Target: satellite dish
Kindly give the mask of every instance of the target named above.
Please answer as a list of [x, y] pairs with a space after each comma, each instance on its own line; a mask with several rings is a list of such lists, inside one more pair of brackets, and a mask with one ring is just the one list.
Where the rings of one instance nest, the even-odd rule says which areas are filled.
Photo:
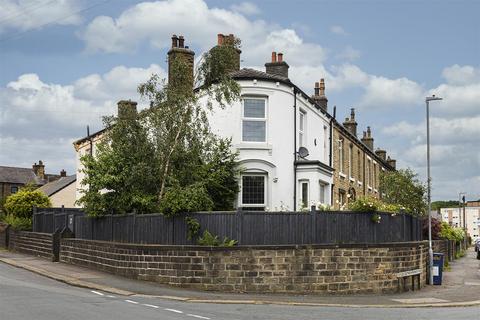
[[308, 149], [304, 147], [300, 147], [298, 151], [298, 153], [299, 157], [303, 159], [307, 157], [309, 154], [309, 153]]

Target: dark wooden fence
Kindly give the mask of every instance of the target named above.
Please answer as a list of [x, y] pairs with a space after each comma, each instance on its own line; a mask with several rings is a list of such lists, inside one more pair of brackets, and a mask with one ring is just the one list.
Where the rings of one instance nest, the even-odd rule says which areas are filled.
[[[190, 216], [198, 220], [201, 226], [200, 235], [206, 230], [222, 239], [226, 237], [237, 240], [239, 245], [321, 244], [376, 243], [418, 241], [422, 240], [421, 220], [413, 216], [400, 214], [393, 216], [389, 214], [380, 213], [381, 223], [372, 222], [370, 213], [346, 212], [249, 212], [239, 211], [237, 212], [223, 212], [191, 213]], [[99, 218], [88, 217], [77, 209], [43, 209], [34, 214], [33, 231], [50, 233], [63, 228], [68, 227], [73, 231], [76, 238], [131, 243], [177, 245], [196, 244], [195, 240], [187, 240], [188, 228], [183, 217], [167, 218], [160, 214], [137, 215], [133, 214], [123, 215], [109, 215]]]

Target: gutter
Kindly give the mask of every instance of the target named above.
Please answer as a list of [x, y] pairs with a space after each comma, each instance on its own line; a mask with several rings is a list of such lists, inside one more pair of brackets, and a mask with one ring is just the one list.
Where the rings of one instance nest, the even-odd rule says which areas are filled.
[[[336, 116], [336, 106], [334, 106], [333, 111], [333, 117], [330, 118], [330, 135], [329, 140], [330, 144], [330, 148], [329, 153], [330, 151], [329, 158], [329, 164], [332, 169], [333, 167], [333, 153], [332, 155], [333, 147], [333, 122]], [[333, 181], [334, 181], [332, 178], [331, 191], [330, 197], [331, 199], [331, 204], [332, 208], [334, 204], [333, 200], [334, 198], [334, 185]], [[332, 173], [335, 174], [335, 173], [336, 172]]]
[[294, 129], [293, 133], [294, 147], [293, 153], [294, 159], [293, 163], [294, 177], [294, 183], [293, 202], [293, 210], [291, 211], [296, 211], [297, 197], [297, 166], [296, 162], [297, 160], [297, 143], [296, 139], [297, 127], [296, 123], [297, 105], [297, 89], [294, 85], [293, 89], [294, 99], [294, 103], [293, 107], [294, 111], [293, 113]]

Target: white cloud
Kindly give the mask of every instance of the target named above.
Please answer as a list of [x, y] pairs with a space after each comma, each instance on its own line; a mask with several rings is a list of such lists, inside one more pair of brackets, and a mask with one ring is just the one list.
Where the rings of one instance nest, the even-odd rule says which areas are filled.
[[336, 55], [337, 58], [344, 60], [351, 61], [355, 60], [359, 58], [361, 54], [359, 50], [357, 50], [350, 46], [347, 46], [343, 51]]
[[396, 79], [391, 79], [379, 76], [370, 76], [370, 80], [365, 88], [365, 93], [360, 102], [359, 105], [365, 107], [374, 107], [387, 108], [400, 105], [407, 107], [414, 105], [418, 105], [422, 101], [424, 89], [417, 83], [404, 77]]
[[[84, 136], [86, 126], [90, 125], [92, 131], [102, 128], [102, 116], [116, 114], [116, 101], [123, 99], [131, 99], [139, 102], [139, 109], [148, 106], [147, 101], [139, 101], [139, 97], [136, 91], [138, 84], [147, 80], [153, 72], [165, 78], [165, 72], [157, 65], [152, 65], [146, 68], [129, 68], [122, 66], [115, 67], [105, 74], [92, 74], [81, 78], [70, 84], [62, 85], [43, 82], [37, 74], [24, 74], [0, 89], [0, 125], [2, 129], [0, 135], [0, 163], [10, 165], [31, 165], [31, 161], [45, 160], [48, 165], [59, 170], [64, 168], [70, 171], [74, 169], [74, 155], [72, 142]], [[19, 158], [28, 163], [17, 163]]]
[[456, 64], [446, 68], [442, 71], [442, 75], [446, 80], [448, 84], [455, 85], [461, 85], [470, 84], [475, 82], [480, 84], [480, 68], [476, 68], [472, 66], [467, 65], [463, 66]]
[[285, 53], [285, 60], [292, 65], [318, 64], [323, 62], [326, 56], [325, 50], [317, 44], [306, 42], [292, 29], [282, 28], [277, 25], [269, 24], [262, 20], [250, 20], [239, 10], [234, 11], [217, 8], [209, 8], [203, 0], [167, 0], [169, 1], [146, 2], [137, 4], [123, 11], [117, 18], [103, 16], [95, 17], [79, 35], [85, 42], [87, 52], [133, 52], [142, 42], [148, 42], [151, 46], [161, 49], [170, 47], [170, 38], [172, 34], [184, 35], [187, 45], [198, 47], [202, 50], [207, 50], [215, 44], [218, 33], [228, 34], [233, 33], [242, 40], [242, 57], [245, 65], [262, 65], [269, 59], [271, 51], [277, 51]]
[[241, 3], [232, 5], [231, 8], [233, 11], [241, 13], [247, 15], [255, 15], [260, 13], [261, 11], [256, 4], [249, 2], [243, 2]]
[[77, 25], [82, 21], [81, 16], [77, 13], [79, 10], [79, 1], [69, 0], [53, 1], [47, 0], [22, 0], [18, 1], [10, 0], [0, 0], [0, 33], [10, 29], [15, 29], [21, 31], [25, 31], [39, 28], [47, 24], [70, 25]]
[[344, 28], [338, 25], [334, 25], [330, 27], [330, 31], [335, 34], [340, 35], [342, 35], [345, 36], [349, 34], [344, 30]]

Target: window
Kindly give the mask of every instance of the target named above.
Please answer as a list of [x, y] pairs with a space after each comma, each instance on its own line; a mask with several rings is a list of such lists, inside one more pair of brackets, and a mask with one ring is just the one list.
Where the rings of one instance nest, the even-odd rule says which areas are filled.
[[344, 150], [343, 152], [344, 141], [345, 140], [341, 139], [338, 141], [339, 145], [339, 172], [343, 173], [344, 171]]
[[373, 186], [376, 190], [377, 186], [377, 165], [375, 162], [373, 165]]
[[344, 206], [346, 202], [346, 194], [345, 190], [339, 189], [339, 204], [340, 206]]
[[358, 175], [357, 179], [359, 182], [362, 181], [362, 172], [361, 168], [362, 170], [361, 163], [361, 156], [360, 151], [357, 151], [357, 161], [358, 171]]
[[370, 187], [371, 181], [371, 160], [369, 159], [367, 160], [366, 173], [366, 178], [365, 176], [367, 185], [368, 186]]
[[353, 167], [353, 146], [351, 143], [349, 147], [349, 152], [348, 165], [349, 177], [352, 178], [353, 176], [353, 170], [352, 165]]
[[327, 164], [329, 151], [328, 149], [329, 145], [327, 138], [328, 139], [328, 130], [327, 126], [324, 126], [324, 159]]
[[298, 135], [299, 146], [301, 147], [305, 147], [306, 145], [305, 130], [306, 126], [305, 121], [306, 123], [306, 114], [305, 112], [301, 110], [299, 114], [299, 131]]
[[246, 208], [248, 210], [264, 210], [266, 201], [265, 193], [266, 187], [266, 176], [258, 174], [259, 175], [243, 175], [242, 178], [241, 198], [242, 202], [241, 206]]
[[14, 194], [18, 192], [18, 187], [16, 186], [11, 186], [10, 190], [11, 194]]
[[301, 201], [302, 207], [307, 208], [308, 208], [309, 200], [309, 185], [308, 181], [302, 181], [300, 184], [301, 197]]
[[320, 194], [319, 195], [319, 202], [323, 204], [327, 203], [325, 201], [326, 184], [322, 182], [320, 182], [319, 189]]
[[266, 99], [260, 99], [244, 98], [243, 101], [243, 109], [242, 132], [242, 140], [248, 142], [266, 142]]

